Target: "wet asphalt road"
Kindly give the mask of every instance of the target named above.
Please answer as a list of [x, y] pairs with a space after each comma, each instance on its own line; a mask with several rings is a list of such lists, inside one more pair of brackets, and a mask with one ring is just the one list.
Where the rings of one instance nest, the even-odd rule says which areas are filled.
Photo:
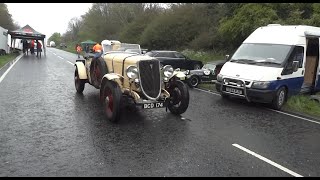
[[284, 177], [293, 176], [232, 145], [238, 144], [290, 170], [303, 176], [320, 176], [320, 124], [307, 121], [271, 111], [259, 105], [251, 104], [237, 100], [223, 100], [219, 96], [194, 89], [190, 89], [190, 104], [188, 110], [180, 117], [173, 116], [164, 109], [140, 110], [136, 113], [130, 112], [124, 112], [120, 122], [115, 124], [105, 120], [98, 98], [100, 94], [98, 90], [87, 84], [84, 91], [83, 95], [76, 94], [73, 78], [76, 55], [56, 49], [48, 48], [47, 56], [40, 59], [33, 56], [22, 57], [15, 65], [0, 84], [0, 176], [279, 176]]

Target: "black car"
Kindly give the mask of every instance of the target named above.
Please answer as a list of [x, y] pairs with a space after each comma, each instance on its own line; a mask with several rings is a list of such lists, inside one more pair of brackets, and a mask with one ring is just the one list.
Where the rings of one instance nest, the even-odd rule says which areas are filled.
[[203, 69], [195, 70], [190, 70], [185, 71], [186, 76], [187, 74], [186, 80], [185, 80], [190, 87], [197, 87], [199, 83], [214, 83], [216, 79], [216, 78], [220, 71], [222, 67], [225, 63], [227, 61], [223, 60], [218, 60], [220, 61], [214, 61], [206, 63], [202, 68]]
[[176, 51], [159, 51], [154, 50], [147, 52], [145, 55], [156, 58], [160, 61], [161, 65], [161, 66], [170, 65], [175, 69], [177, 68], [190, 70], [197, 69], [202, 69], [200, 68], [204, 65], [203, 64], [201, 61], [197, 60], [192, 60], [181, 53]]
[[60, 43], [60, 48], [67, 48], [67, 45], [64, 43]]

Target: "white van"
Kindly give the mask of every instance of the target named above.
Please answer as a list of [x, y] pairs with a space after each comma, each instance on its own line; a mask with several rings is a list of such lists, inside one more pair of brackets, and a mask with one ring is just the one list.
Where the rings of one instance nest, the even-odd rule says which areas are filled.
[[4, 55], [8, 53], [9, 53], [8, 40], [8, 30], [3, 28], [0, 25], [0, 55]]
[[320, 28], [316, 27], [301, 25], [288, 25], [270, 24], [270, 25], [258, 28], [248, 37], [228, 60], [221, 69], [220, 73], [217, 77], [216, 89], [220, 92], [223, 98], [230, 96], [242, 98], [251, 101], [266, 103], [270, 103], [274, 109], [281, 109], [287, 98], [290, 96], [302, 93], [313, 93], [320, 90], [320, 83], [318, 83], [319, 75], [319, 48]]

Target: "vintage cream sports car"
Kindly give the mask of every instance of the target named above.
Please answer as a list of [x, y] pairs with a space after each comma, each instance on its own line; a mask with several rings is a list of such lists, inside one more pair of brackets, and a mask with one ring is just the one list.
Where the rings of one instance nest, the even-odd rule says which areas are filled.
[[180, 80], [184, 80], [185, 74], [178, 70], [174, 70], [170, 65], [164, 66], [162, 69], [158, 60], [154, 58], [142, 55], [132, 52], [124, 52], [128, 49], [140, 49], [140, 45], [122, 43], [118, 41], [103, 40], [101, 44], [103, 47], [103, 54], [100, 58], [95, 58], [91, 55], [87, 54], [84, 59], [77, 59], [75, 65], [75, 74], [74, 72], [75, 87], [78, 93], [82, 93], [86, 83], [91, 85], [100, 90], [100, 99], [103, 105], [104, 111], [108, 120], [114, 122], [118, 121], [123, 107], [135, 107], [139, 106], [143, 109], [162, 108], [168, 108], [170, 112], [176, 115], [180, 115], [187, 110], [189, 103], [189, 94], [187, 86]]

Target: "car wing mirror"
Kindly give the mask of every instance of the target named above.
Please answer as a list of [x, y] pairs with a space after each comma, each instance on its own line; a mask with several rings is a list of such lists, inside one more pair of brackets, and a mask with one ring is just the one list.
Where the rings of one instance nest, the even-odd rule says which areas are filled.
[[296, 72], [298, 70], [299, 66], [299, 61], [293, 61], [292, 68], [293, 68], [293, 72]]

